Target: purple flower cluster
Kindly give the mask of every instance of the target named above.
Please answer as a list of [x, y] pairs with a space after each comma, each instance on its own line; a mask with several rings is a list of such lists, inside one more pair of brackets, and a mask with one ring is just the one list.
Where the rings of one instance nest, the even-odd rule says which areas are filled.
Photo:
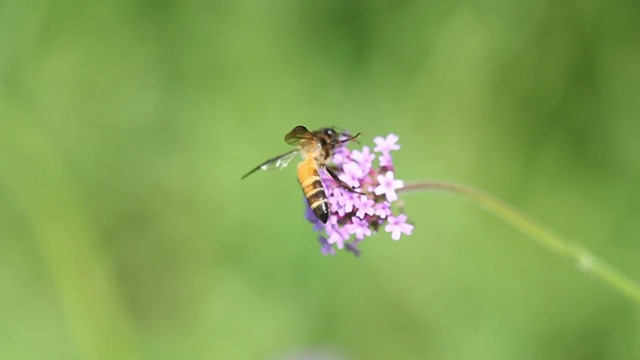
[[[407, 216], [401, 213], [396, 215], [392, 213], [392, 204], [398, 200], [396, 190], [404, 187], [404, 182], [395, 178], [394, 166], [391, 151], [399, 150], [398, 136], [390, 133], [386, 138], [376, 137], [374, 141], [376, 145], [372, 150], [365, 145], [361, 150], [350, 150], [343, 144], [334, 150], [330, 167], [344, 184], [339, 184], [327, 173], [321, 171], [321, 177], [329, 203], [330, 212], [327, 224], [322, 224], [307, 205], [305, 217], [314, 225], [314, 230], [320, 233], [319, 240], [323, 254], [336, 254], [336, 249], [345, 249], [359, 256], [358, 243], [377, 232], [380, 227], [390, 233], [393, 240], [399, 240], [402, 233], [410, 235], [415, 227], [407, 222]], [[379, 167], [374, 167], [374, 161], [377, 157]], [[345, 185], [351, 186], [354, 190], [346, 189]]]

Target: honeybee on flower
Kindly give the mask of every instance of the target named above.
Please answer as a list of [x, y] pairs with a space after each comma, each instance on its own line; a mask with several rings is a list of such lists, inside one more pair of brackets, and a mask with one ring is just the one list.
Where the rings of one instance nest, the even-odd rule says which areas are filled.
[[291, 144], [300, 145], [299, 149], [269, 160], [248, 173], [243, 178], [260, 169], [281, 168], [286, 166], [295, 154], [301, 153], [305, 159], [298, 165], [298, 177], [306, 199], [306, 219], [313, 224], [313, 229], [319, 233], [318, 238], [323, 254], [335, 254], [336, 249], [345, 249], [359, 255], [358, 244], [367, 237], [373, 235], [381, 228], [390, 233], [393, 240], [399, 240], [402, 234], [408, 235], [412, 233], [414, 226], [407, 222], [408, 218], [405, 214], [394, 214], [391, 207], [398, 199], [396, 191], [404, 186], [404, 182], [396, 178], [391, 152], [399, 150], [398, 138], [395, 134], [374, 138], [375, 147], [371, 150], [367, 145], [360, 150], [351, 150], [345, 145], [356, 139], [359, 135], [352, 136], [345, 132], [339, 132], [332, 128], [326, 128], [311, 132], [299, 125], [285, 136], [285, 141]]

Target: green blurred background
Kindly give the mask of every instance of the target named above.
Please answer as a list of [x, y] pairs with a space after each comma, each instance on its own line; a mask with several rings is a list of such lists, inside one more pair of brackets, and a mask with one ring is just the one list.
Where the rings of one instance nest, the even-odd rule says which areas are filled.
[[406, 209], [416, 227], [413, 235], [395, 243], [384, 233], [364, 241], [360, 260], [347, 253], [324, 258], [303, 212], [294, 169], [257, 174], [242, 182], [240, 175], [267, 158], [288, 150], [282, 136], [298, 123], [313, 128], [334, 124], [362, 134], [365, 145], [376, 135], [399, 134], [402, 150], [395, 156], [398, 176], [404, 180], [431, 178], [456, 180], [492, 192], [640, 280], [640, 2], [627, 0], [601, 1], [326, 1], [34, 1], [0, 0], [0, 359], [293, 359], [314, 354], [335, 359], [624, 359], [640, 357], [640, 307], [463, 199], [439, 194], [405, 195]]

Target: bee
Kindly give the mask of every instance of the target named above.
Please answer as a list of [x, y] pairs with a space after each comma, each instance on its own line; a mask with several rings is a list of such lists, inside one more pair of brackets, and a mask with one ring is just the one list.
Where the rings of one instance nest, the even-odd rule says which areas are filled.
[[297, 154], [301, 154], [304, 158], [297, 166], [297, 176], [304, 195], [311, 209], [319, 220], [326, 224], [329, 214], [329, 205], [324, 187], [319, 174], [319, 169], [326, 171], [340, 186], [351, 191], [358, 192], [338, 178], [334, 171], [330, 169], [327, 165], [334, 149], [341, 144], [357, 139], [361, 135], [349, 136], [332, 128], [324, 128], [314, 131], [309, 131], [305, 126], [297, 126], [284, 136], [285, 142], [298, 148], [268, 160], [253, 169], [244, 175], [243, 179], [259, 170], [281, 169], [287, 166]]

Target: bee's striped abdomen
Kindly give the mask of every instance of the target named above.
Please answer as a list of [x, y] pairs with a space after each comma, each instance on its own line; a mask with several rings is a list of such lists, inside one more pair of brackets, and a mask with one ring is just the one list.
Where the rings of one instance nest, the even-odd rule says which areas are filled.
[[324, 223], [328, 221], [329, 209], [328, 202], [320, 177], [318, 173], [316, 164], [313, 158], [308, 158], [298, 165], [298, 179], [308, 203], [317, 218]]

